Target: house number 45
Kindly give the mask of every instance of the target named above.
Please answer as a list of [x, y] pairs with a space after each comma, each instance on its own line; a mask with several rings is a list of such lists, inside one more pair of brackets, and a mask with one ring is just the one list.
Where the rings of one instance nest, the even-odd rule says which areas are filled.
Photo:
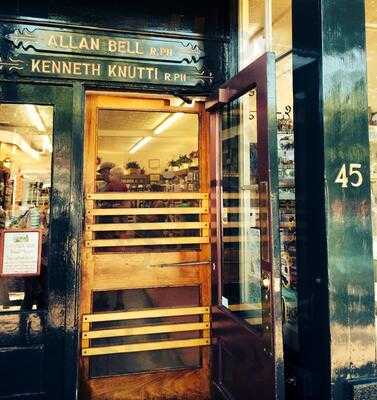
[[341, 184], [342, 188], [348, 188], [349, 183], [354, 187], [358, 187], [362, 185], [363, 181], [363, 177], [361, 171], [360, 173], [361, 164], [357, 163], [350, 163], [348, 170], [346, 164], [343, 164], [339, 171], [335, 180], [335, 183]]

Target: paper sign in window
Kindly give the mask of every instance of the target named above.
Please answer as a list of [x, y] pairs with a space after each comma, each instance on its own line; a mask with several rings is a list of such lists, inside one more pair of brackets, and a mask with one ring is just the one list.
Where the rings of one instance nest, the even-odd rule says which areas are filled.
[[0, 271], [2, 276], [22, 276], [39, 275], [40, 271], [41, 253], [41, 230], [4, 230], [1, 232], [0, 243], [1, 252], [0, 257]]

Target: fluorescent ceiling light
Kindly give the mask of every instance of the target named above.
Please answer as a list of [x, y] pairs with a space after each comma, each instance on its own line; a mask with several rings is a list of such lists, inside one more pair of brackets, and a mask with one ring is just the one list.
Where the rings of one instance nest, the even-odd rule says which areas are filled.
[[[184, 115], [184, 113], [178, 112], [168, 116], [165, 120], [154, 129], [154, 134], [157, 135], [161, 134], [164, 131], [170, 127], [178, 120]], [[152, 136], [146, 136], [140, 140], [135, 144], [131, 146], [129, 150], [129, 154], [133, 154], [137, 152], [139, 150], [145, 145], [150, 142], [153, 138]], [[187, 106], [192, 107], [193, 107], [194, 103], [193, 101], [192, 103]], [[182, 101], [181, 105], [185, 102], [183, 101]]]
[[52, 153], [53, 147], [52, 149], [52, 144], [49, 135], [43, 135], [43, 151], [46, 152]]
[[163, 122], [154, 129], [154, 133], [155, 135], [159, 135], [170, 127], [185, 114], [183, 113], [177, 112], [179, 113], [175, 113], [166, 118]]
[[129, 152], [130, 154], [134, 154], [135, 153], [152, 140], [152, 137], [150, 136], [146, 136], [148, 137], [145, 137], [140, 140], [135, 144], [130, 147]]
[[[164, 120], [154, 129], [154, 133], [155, 135], [159, 135], [170, 127], [182, 117], [185, 115], [181, 112], [177, 112], [170, 115]], [[185, 105], [187, 107], [193, 107], [195, 102], [193, 100], [192, 103]], [[183, 100], [182, 103], [178, 106], [182, 106], [185, 102]]]
[[46, 128], [40, 115], [38, 111], [36, 106], [31, 104], [26, 104], [25, 106], [29, 117], [36, 128], [40, 131], [44, 131], [47, 129]]
[[20, 134], [14, 132], [6, 131], [0, 131], [0, 142], [2, 142], [15, 145], [21, 149], [21, 150], [32, 158], [37, 159], [39, 159], [40, 155], [40, 153], [36, 150], [31, 147]]

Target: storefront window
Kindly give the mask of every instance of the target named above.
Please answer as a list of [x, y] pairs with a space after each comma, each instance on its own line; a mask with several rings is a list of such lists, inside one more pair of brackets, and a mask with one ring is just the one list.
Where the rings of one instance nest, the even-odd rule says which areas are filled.
[[0, 104], [0, 233], [1, 237], [0, 278], [0, 312], [10, 312], [40, 309], [45, 307], [45, 294], [48, 253], [48, 235], [50, 202], [53, 108], [49, 106], [40, 106], [28, 104]]
[[108, 192], [137, 191], [144, 192], [191, 192], [199, 190], [198, 130], [198, 114], [192, 114], [143, 111], [111, 110], [101, 109], [99, 115], [97, 157], [98, 162], [97, 171], [97, 192]]
[[268, 244], [269, 240], [264, 208], [266, 197], [266, 182], [260, 182], [258, 174], [257, 100], [257, 90], [255, 89], [229, 104], [222, 113], [221, 118], [222, 175], [223, 191], [223, 206], [222, 223], [223, 229], [222, 286], [222, 305], [232, 311], [256, 329], [260, 330], [262, 322], [261, 262], [269, 258]]
[[377, 275], [376, 273], [377, 269], [377, 4], [375, 0], [365, 0], [366, 14], [366, 37], [367, 59], [368, 81], [368, 102], [369, 124], [370, 163], [371, 173], [371, 196], [372, 218], [373, 244], [373, 254], [375, 269], [375, 278]]
[[244, 67], [267, 51], [274, 51], [277, 57], [280, 57], [291, 52], [292, 48], [292, 23], [291, 0], [266, 0], [262, 1], [252, 0], [240, 0], [239, 5], [239, 70]]
[[[285, 370], [288, 382], [293, 382], [296, 372], [293, 367], [295, 356], [299, 350], [297, 319], [297, 286], [298, 274], [296, 260], [296, 218], [295, 173], [294, 150], [295, 145], [293, 125], [294, 121], [293, 96], [292, 39], [292, 0], [266, 0], [262, 1], [250, 0], [240, 0], [239, 25], [240, 29], [239, 34], [239, 69], [243, 68], [267, 51], [275, 52], [276, 59], [276, 92], [277, 114], [277, 137], [279, 181], [279, 205], [281, 257], [281, 267], [283, 330], [286, 366]], [[254, 250], [251, 250], [250, 258], [258, 257]]]
[[[205, 224], [202, 216], [205, 200], [200, 191], [199, 119], [198, 114], [190, 110], [196, 103], [186, 104], [180, 99], [171, 99], [178, 108], [177, 112], [147, 111], [120, 109], [99, 109], [96, 136], [96, 178], [95, 182], [96, 200], [94, 207], [103, 210], [94, 210], [97, 216], [94, 222], [94, 239], [101, 245], [95, 248], [95, 252], [130, 252], [155, 251], [198, 250], [203, 242], [203, 237]], [[117, 245], [122, 242], [124, 246]]]

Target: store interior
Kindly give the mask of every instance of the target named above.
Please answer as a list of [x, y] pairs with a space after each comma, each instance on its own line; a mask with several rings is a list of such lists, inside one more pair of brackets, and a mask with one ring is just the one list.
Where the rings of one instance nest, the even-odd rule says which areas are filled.
[[24, 104], [0, 104], [0, 171], [1, 177], [0, 188], [1, 222], [1, 228], [25, 227], [32, 222], [26, 220], [32, 209], [36, 208], [40, 214], [48, 212], [49, 195], [51, 184], [51, 170], [53, 115], [53, 108], [49, 106], [43, 106]]
[[[99, 111], [97, 158], [97, 191], [159, 191], [164, 192], [168, 191], [183, 192], [199, 190], [198, 128], [198, 115], [178, 112], [172, 113], [118, 110], [108, 110], [104, 109]], [[125, 185], [117, 186], [108, 182], [105, 170], [109, 170], [110, 175], [116, 173]]]
[[[50, 205], [52, 149], [53, 115], [53, 107], [25, 104], [0, 104], [0, 229], [37, 229], [41, 231], [42, 237], [42, 265], [47, 262], [43, 255], [47, 253], [48, 241], [48, 229]], [[44, 306], [43, 271], [40, 279], [35, 277], [23, 278], [0, 276], [0, 312], [16, 311], [22, 309], [36, 309]]]

